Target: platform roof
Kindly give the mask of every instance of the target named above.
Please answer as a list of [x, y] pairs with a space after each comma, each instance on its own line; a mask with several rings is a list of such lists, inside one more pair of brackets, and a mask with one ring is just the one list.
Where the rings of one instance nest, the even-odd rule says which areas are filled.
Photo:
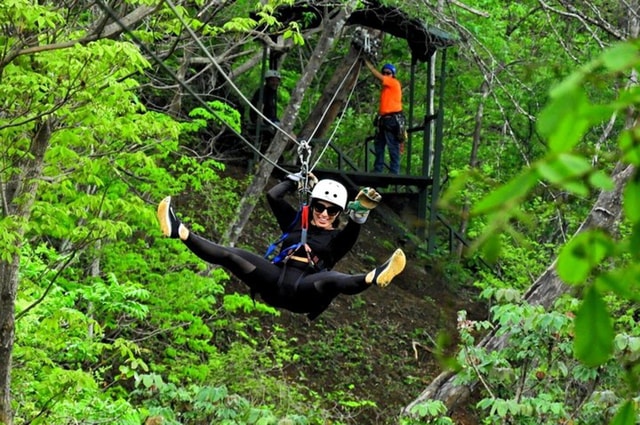
[[[372, 28], [406, 40], [414, 58], [420, 61], [427, 61], [437, 49], [444, 49], [455, 44], [456, 38], [440, 29], [412, 17], [400, 9], [382, 5], [378, 0], [363, 0], [364, 7], [353, 12], [347, 21], [346, 25], [355, 25]], [[311, 2], [303, 1], [290, 6], [279, 7], [277, 13], [280, 20], [285, 22], [290, 21], [306, 22], [308, 27], [314, 27], [320, 24], [322, 17], [320, 7]]]
[[382, 5], [377, 0], [364, 1], [365, 7], [354, 12], [346, 22], [350, 25], [358, 25], [373, 28], [406, 40], [415, 58], [421, 61], [426, 61], [438, 49], [443, 49], [455, 45], [455, 38], [446, 32], [417, 19], [412, 18], [400, 9]]

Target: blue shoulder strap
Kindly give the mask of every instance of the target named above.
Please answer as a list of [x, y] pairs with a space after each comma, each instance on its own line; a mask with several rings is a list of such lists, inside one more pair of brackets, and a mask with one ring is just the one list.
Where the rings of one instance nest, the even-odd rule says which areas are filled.
[[[288, 235], [300, 218], [302, 210], [298, 210], [294, 219], [288, 228], [288, 231], [284, 232], [279, 238], [268, 247], [266, 252], [263, 258], [269, 259], [273, 254], [276, 249]], [[295, 250], [300, 246], [300, 242], [291, 246], [281, 250], [279, 254], [271, 260], [275, 264], [281, 262], [291, 250], [292, 248]]]

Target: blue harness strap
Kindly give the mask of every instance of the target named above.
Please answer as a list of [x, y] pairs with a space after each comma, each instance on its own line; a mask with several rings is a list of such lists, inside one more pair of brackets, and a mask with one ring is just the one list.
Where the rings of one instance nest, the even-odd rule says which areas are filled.
[[[289, 226], [288, 231], [284, 232], [279, 238], [268, 247], [266, 252], [263, 258], [270, 259], [278, 246], [286, 239], [290, 232], [301, 217], [302, 209], [297, 211], [295, 218]], [[278, 255], [271, 259], [271, 263], [277, 264], [281, 262], [289, 253], [293, 252], [301, 246], [301, 242], [293, 245], [289, 247], [282, 249]]]
[[301, 163], [301, 167], [300, 176], [304, 178], [303, 190], [299, 190], [302, 196], [306, 196], [308, 198], [301, 202], [301, 207], [297, 212], [293, 221], [289, 226], [288, 230], [283, 233], [280, 238], [269, 246], [263, 258], [269, 259], [278, 246], [285, 240], [298, 221], [301, 220], [301, 241], [289, 247], [281, 249], [280, 253], [271, 260], [272, 263], [277, 264], [283, 261], [288, 255], [293, 254], [299, 247], [307, 245], [307, 233], [309, 226], [309, 213], [308, 196], [310, 191], [308, 187], [309, 180], [308, 165], [308, 161], [311, 151], [309, 144], [306, 140], [301, 140], [298, 148], [298, 152]]
[[283, 261], [286, 257], [296, 251], [299, 247], [303, 245], [301, 242], [299, 242], [295, 244], [281, 250], [279, 254], [270, 261], [274, 264], [278, 264]]

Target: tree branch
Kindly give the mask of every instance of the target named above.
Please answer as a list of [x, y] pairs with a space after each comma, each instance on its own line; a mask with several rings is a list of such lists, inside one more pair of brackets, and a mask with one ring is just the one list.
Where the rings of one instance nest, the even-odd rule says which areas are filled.
[[120, 23], [116, 22], [108, 25], [103, 28], [99, 25], [94, 32], [86, 36], [79, 39], [63, 42], [44, 45], [25, 48], [8, 55], [4, 61], [0, 62], [0, 68], [9, 63], [17, 57], [47, 51], [59, 50], [71, 47], [77, 44], [86, 44], [90, 42], [105, 38], [113, 38], [119, 35], [124, 31], [122, 27], [129, 27], [134, 25], [160, 8], [160, 4], [154, 7], [146, 6], [139, 7], [129, 14], [120, 19]]

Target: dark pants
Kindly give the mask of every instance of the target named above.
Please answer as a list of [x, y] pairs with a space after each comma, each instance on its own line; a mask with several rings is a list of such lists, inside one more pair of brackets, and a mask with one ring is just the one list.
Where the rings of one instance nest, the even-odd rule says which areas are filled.
[[333, 271], [315, 271], [306, 264], [292, 261], [285, 265], [281, 264], [277, 265], [258, 255], [241, 249], [221, 246], [191, 233], [184, 243], [193, 253], [206, 262], [222, 266], [245, 283], [251, 289], [252, 293], [259, 293], [264, 302], [274, 307], [283, 308], [296, 313], [309, 313], [309, 317], [313, 319], [326, 309], [334, 298], [340, 294], [355, 295], [372, 286], [365, 282], [365, 274], [350, 275]]
[[385, 147], [389, 152], [390, 163], [389, 164], [390, 172], [394, 174], [399, 174], [400, 164], [400, 140], [398, 136], [400, 130], [400, 126], [395, 115], [389, 115], [379, 117], [377, 131], [375, 136], [374, 145], [375, 153], [374, 172], [383, 172], [385, 161]]

